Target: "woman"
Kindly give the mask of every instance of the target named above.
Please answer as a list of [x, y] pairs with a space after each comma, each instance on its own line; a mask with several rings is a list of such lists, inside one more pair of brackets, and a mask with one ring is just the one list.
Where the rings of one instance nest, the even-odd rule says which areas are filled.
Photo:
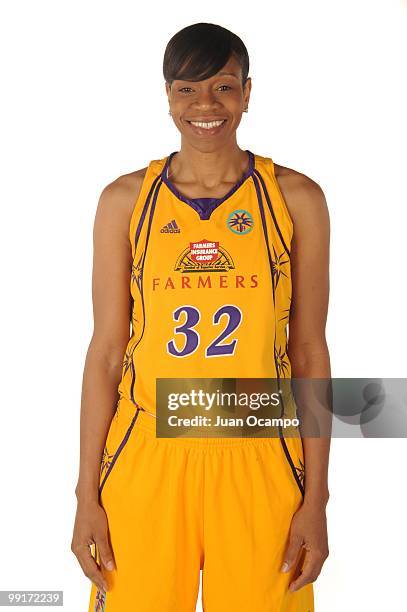
[[219, 610], [309, 612], [314, 609], [312, 584], [328, 554], [325, 509], [328, 498], [327, 475], [329, 440], [279, 437], [270, 438], [165, 438], [156, 436], [155, 384], [157, 378], [329, 378], [330, 368], [325, 333], [328, 298], [329, 219], [324, 196], [318, 185], [303, 175], [237, 146], [236, 130], [250, 102], [249, 54], [240, 38], [218, 25], [199, 23], [181, 30], [168, 43], [163, 62], [170, 115], [181, 134], [181, 149], [113, 182], [103, 190], [95, 218], [93, 283], [94, 331], [86, 358], [82, 393], [80, 471], [76, 492], [78, 503], [72, 547], [85, 573], [93, 582], [89, 610], [154, 612], [195, 610], [201, 568], [203, 572], [203, 605], [206, 612]]

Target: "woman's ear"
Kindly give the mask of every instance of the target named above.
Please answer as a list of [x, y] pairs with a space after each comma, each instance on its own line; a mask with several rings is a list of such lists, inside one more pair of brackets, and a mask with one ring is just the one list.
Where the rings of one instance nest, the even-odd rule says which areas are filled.
[[168, 83], [169, 82], [165, 82], [165, 88], [168, 99], [168, 101], [170, 101], [171, 87]]
[[248, 77], [245, 84], [244, 89], [244, 102], [245, 108], [247, 108], [249, 103], [250, 96], [251, 90], [251, 85], [252, 85], [250, 76]]

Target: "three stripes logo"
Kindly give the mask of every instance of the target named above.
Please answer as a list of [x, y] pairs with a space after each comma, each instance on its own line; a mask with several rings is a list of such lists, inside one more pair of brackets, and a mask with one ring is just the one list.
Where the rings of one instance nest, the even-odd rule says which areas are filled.
[[175, 220], [174, 218], [172, 221], [171, 221], [161, 228], [160, 232], [163, 233], [180, 233], [180, 229]]

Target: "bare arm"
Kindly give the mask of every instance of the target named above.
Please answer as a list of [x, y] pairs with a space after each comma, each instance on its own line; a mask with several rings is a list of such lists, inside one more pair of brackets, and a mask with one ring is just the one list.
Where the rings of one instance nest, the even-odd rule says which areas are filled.
[[[288, 353], [292, 367], [292, 378], [318, 378], [331, 379], [330, 359], [325, 334], [329, 295], [329, 251], [330, 229], [329, 215], [324, 195], [319, 186], [310, 179], [300, 174], [296, 173], [281, 182], [286, 186], [282, 189], [294, 223], [294, 230], [291, 253], [292, 277], [292, 300], [289, 329]], [[305, 543], [305, 548], [309, 551], [302, 575], [292, 585], [292, 590], [296, 590], [305, 584], [316, 579], [328, 554], [328, 546], [326, 528], [325, 507], [329, 497], [328, 486], [328, 468], [330, 441], [329, 435], [318, 438], [303, 437], [305, 465], [305, 493], [303, 506], [293, 526], [293, 531], [287, 556], [291, 564], [301, 538]], [[327, 419], [331, 415], [327, 411]]]
[[130, 286], [131, 264], [131, 248], [128, 234], [131, 213], [141, 185], [141, 178], [135, 173], [120, 178], [103, 189], [96, 212], [93, 234], [94, 253], [93, 258], [92, 291], [94, 323], [94, 329], [87, 353], [83, 375], [80, 426], [80, 469], [75, 493], [78, 501], [78, 507], [72, 543], [72, 549], [85, 573], [100, 588], [108, 588], [90, 553], [89, 544], [97, 544], [103, 562], [109, 570], [113, 557], [108, 543], [106, 517], [99, 503], [98, 493], [101, 458], [105, 441], [118, 398], [117, 389], [121, 377], [123, 358], [130, 333], [131, 303]]
[[[293, 288], [292, 307], [289, 325], [289, 334], [288, 351], [292, 367], [292, 378], [330, 378], [331, 374], [329, 354], [325, 334], [329, 295], [329, 246], [330, 230], [329, 217], [324, 195], [319, 186], [308, 179], [302, 180], [297, 193], [296, 204], [293, 208], [294, 232], [291, 255]], [[303, 441], [306, 465], [306, 475], [305, 502], [326, 504], [328, 500], [328, 458], [330, 441], [328, 437], [310, 438], [305, 437]]]
[[93, 237], [94, 251], [93, 260], [92, 291], [94, 322], [94, 329], [87, 353], [83, 375], [81, 409], [80, 469], [76, 493], [78, 499], [90, 498], [97, 499], [98, 494], [100, 459], [108, 428], [112, 418], [117, 398], [117, 387], [120, 380], [124, 351], [129, 338], [130, 320], [130, 295], [129, 290], [131, 266], [131, 256], [125, 203], [119, 185], [112, 184], [105, 188], [100, 198], [95, 219]]

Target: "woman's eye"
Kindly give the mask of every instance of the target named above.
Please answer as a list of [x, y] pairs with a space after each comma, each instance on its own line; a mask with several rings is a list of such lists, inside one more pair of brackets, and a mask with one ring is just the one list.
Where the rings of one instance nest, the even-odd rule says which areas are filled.
[[178, 90], [181, 92], [187, 92], [192, 91], [192, 88], [188, 87], [183, 87]]
[[[231, 89], [231, 87], [226, 85], [222, 85], [221, 87], [220, 85], [220, 89], [224, 91]], [[224, 88], [226, 89], [221, 89]]]

